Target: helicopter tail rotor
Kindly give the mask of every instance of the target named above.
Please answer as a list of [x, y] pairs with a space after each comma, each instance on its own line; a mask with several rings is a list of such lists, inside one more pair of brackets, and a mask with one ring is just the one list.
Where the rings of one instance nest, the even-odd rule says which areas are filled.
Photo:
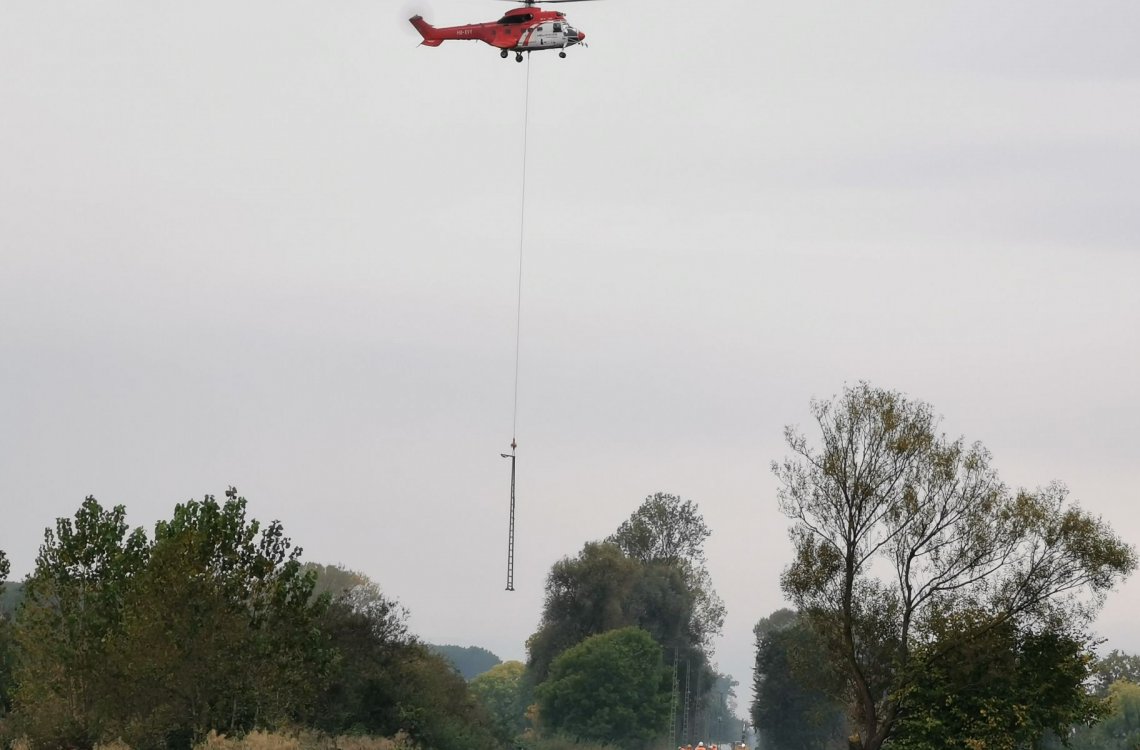
[[[425, 19], [434, 17], [431, 0], [404, 0], [400, 6], [401, 19], [410, 20], [413, 18]], [[423, 33], [417, 25], [415, 31], [408, 30], [408, 33], [418, 38], [423, 38]], [[427, 24], [425, 20], [424, 23], [428, 28], [434, 28]], [[405, 26], [404, 29], [409, 28]]]

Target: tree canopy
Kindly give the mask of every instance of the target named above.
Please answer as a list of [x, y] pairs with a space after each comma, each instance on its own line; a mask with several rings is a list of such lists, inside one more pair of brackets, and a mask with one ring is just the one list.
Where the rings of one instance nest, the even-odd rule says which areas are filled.
[[1093, 669], [1093, 677], [1097, 693], [1102, 696], [1107, 695], [1111, 685], [1121, 681], [1125, 681], [1140, 685], [1140, 656], [1126, 653], [1115, 649], [1097, 661]]
[[478, 698], [489, 713], [501, 741], [508, 742], [522, 732], [525, 726], [526, 704], [526, 693], [524, 682], [525, 665], [518, 661], [508, 661], [494, 666], [472, 679], [470, 685], [472, 693]]
[[1104, 719], [1093, 726], [1080, 728], [1069, 739], [1069, 746], [1074, 750], [1140, 750], [1140, 684], [1127, 680], [1117, 680], [1107, 688], [1108, 708]]
[[[9, 621], [10, 611], [0, 605], [0, 717], [4, 716], [10, 709], [11, 673], [13, 665], [13, 658], [11, 628]], [[10, 570], [9, 563], [3, 550], [0, 550], [0, 603], [4, 603], [5, 589], [5, 582]]]
[[857, 724], [857, 745], [864, 750], [879, 749], [893, 731], [917, 678], [912, 661], [917, 649], [934, 649], [926, 658], [951, 658], [970, 642], [1013, 620], [1026, 629], [1049, 622], [1087, 623], [1112, 585], [1135, 568], [1135, 553], [1102, 522], [1069, 501], [1064, 486], [1055, 483], [1038, 490], [1012, 491], [1002, 484], [983, 445], [945, 438], [930, 405], [862, 383], [832, 401], [812, 402], [812, 412], [820, 432], [818, 448], [792, 427], [785, 432], [792, 455], [772, 468], [780, 482], [779, 504], [790, 520], [795, 557], [781, 577], [782, 588], [820, 635], [833, 666], [847, 680]]
[[690, 699], [687, 714], [682, 705], [677, 712], [674, 734], [679, 737], [683, 726], [695, 731], [707, 702], [712, 699], [717, 673], [711, 668], [711, 641], [723, 625], [725, 610], [704, 567], [703, 545], [710, 534], [694, 503], [662, 492], [649, 496], [616, 533], [603, 542], [588, 542], [577, 556], [556, 561], [547, 579], [545, 602], [539, 628], [528, 641], [528, 683], [537, 685], [547, 678], [550, 665], [559, 654], [588, 637], [632, 625], [647, 631], [663, 648], [667, 664], [675, 668], [679, 693], [688, 688]]
[[388, 737], [402, 732], [420, 746], [448, 750], [489, 750], [496, 746], [495, 728], [487, 710], [481, 705], [451, 663], [415, 638], [407, 628], [408, 611], [365, 575], [330, 566], [317, 566], [318, 588], [323, 577], [326, 593], [336, 592], [320, 622], [320, 631], [327, 639], [334, 656], [326, 685], [307, 721], [325, 732], [365, 732]]
[[663, 665], [661, 648], [646, 631], [631, 626], [590, 637], [559, 655], [551, 666], [550, 678], [537, 688], [538, 704], [542, 723], [552, 731], [587, 740], [613, 743], [629, 750], [639, 750], [666, 732], [669, 718], [671, 674]]
[[1045, 736], [1067, 736], [1071, 727], [1091, 724], [1101, 717], [1108, 707], [1085, 689], [1091, 662], [1090, 644], [1084, 636], [1068, 634], [1062, 626], [1026, 632], [1013, 621], [1004, 621], [954, 650], [953, 658], [946, 658], [936, 643], [916, 649], [911, 658], [915, 676], [906, 704], [891, 735], [890, 746], [906, 750], [1015, 750], [1037, 746]]
[[645, 563], [661, 561], [675, 563], [683, 563], [700, 567], [705, 563], [704, 544], [711, 533], [694, 502], [674, 495], [659, 492], [647, 497], [635, 512], [605, 541], [614, 543], [629, 557]]
[[405, 610], [364, 575], [327, 566], [301, 566], [300, 554], [277, 521], [266, 524], [247, 517], [245, 500], [231, 487], [222, 502], [211, 496], [176, 505], [170, 518], [157, 522], [152, 536], [128, 527], [123, 506], [108, 508], [89, 496], [72, 518], [61, 518], [47, 530], [16, 621], [0, 620], [0, 710], [13, 709], [0, 725], [1, 741], [22, 735], [44, 750], [89, 749], [118, 738], [137, 748], [187, 749], [213, 731], [237, 735], [255, 729], [305, 726], [330, 731], [403, 735], [418, 746], [438, 750], [492, 750], [498, 743], [486, 711], [449, 663], [420, 644], [408, 633]]
[[827, 663], [818, 659], [821, 646], [813, 630], [793, 610], [781, 609], [760, 620], [754, 628], [756, 647], [751, 718], [764, 747], [773, 750], [841, 750], [848, 747], [844, 707], [832, 696], [838, 691], [837, 676]]

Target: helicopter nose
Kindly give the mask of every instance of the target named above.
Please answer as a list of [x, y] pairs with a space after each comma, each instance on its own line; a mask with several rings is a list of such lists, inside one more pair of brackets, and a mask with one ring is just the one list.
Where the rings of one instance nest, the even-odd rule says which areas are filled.
[[581, 42], [585, 40], [586, 36], [584, 32], [579, 30], [577, 33], [577, 42]]

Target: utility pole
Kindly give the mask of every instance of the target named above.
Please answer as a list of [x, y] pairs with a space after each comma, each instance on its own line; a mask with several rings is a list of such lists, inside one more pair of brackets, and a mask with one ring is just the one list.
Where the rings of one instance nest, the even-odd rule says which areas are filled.
[[510, 499], [509, 522], [508, 549], [506, 590], [511, 592], [515, 591], [513, 582], [514, 574], [515, 530], [515, 513], [516, 459], [515, 450], [517, 446], [513, 438], [511, 445], [512, 450], [510, 454], [500, 454], [505, 458], [510, 458], [511, 465]]
[[691, 668], [691, 658], [686, 658], [686, 675], [685, 694], [683, 706], [682, 723], [682, 741], [687, 743], [691, 740], [690, 733], [689, 721], [690, 715], [690, 689], [692, 681]]
[[678, 699], [678, 649], [674, 646], [673, 653], [671, 702], [670, 729], [674, 745], [680, 746], [681, 742], [678, 737], [677, 717]]

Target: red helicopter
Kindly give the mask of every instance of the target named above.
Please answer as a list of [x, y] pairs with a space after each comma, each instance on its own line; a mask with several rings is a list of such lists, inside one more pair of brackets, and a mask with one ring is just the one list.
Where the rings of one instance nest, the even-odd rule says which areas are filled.
[[[522, 62], [524, 52], [552, 49], [558, 49], [560, 58], [566, 58], [566, 48], [578, 44], [584, 44], [585, 33], [572, 27], [561, 12], [546, 10], [535, 6], [536, 0], [524, 0], [525, 6], [507, 11], [499, 21], [437, 28], [430, 25], [419, 15], [413, 16], [410, 21], [423, 37], [422, 45], [437, 47], [445, 40], [471, 40], [482, 41], [501, 50], [500, 56], [505, 59], [511, 50], [516, 52], [515, 61]], [[544, 0], [544, 3], [578, 2], [584, 0]]]

